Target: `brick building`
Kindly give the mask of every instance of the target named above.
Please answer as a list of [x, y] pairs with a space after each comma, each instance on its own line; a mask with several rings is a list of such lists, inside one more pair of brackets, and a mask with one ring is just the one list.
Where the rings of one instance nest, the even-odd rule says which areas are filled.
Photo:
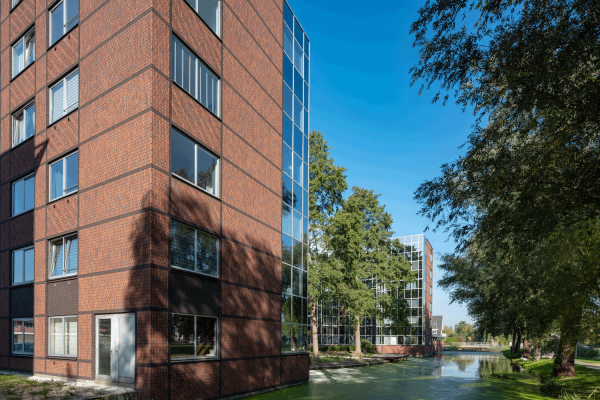
[[[0, 368], [52, 376], [105, 381], [134, 387], [145, 397], [182, 399], [227, 397], [307, 381], [309, 357], [305, 351], [307, 275], [302, 256], [305, 247], [308, 209], [306, 204], [308, 145], [308, 40], [284, 0], [0, 0]], [[287, 294], [287, 278], [295, 290]], [[289, 244], [300, 261], [291, 258]]]

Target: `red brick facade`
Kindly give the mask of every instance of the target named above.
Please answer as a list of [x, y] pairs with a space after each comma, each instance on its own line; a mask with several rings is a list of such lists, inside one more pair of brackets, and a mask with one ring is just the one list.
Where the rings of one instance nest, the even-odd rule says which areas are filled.
[[[283, 2], [279, 0], [221, 0], [221, 37], [213, 32], [184, 0], [79, 0], [79, 23], [49, 47], [49, 13], [58, 0], [23, 0], [11, 11], [11, 0], [0, 1], [0, 368], [81, 379], [96, 379], [96, 315], [134, 312], [136, 320], [135, 387], [144, 398], [179, 399], [226, 397], [308, 380], [308, 355], [280, 355], [281, 315], [281, 190]], [[219, 323], [218, 358], [187, 362], [170, 362], [168, 341], [175, 275], [183, 275], [170, 267], [170, 222], [172, 218], [220, 237], [220, 277], [206, 278], [185, 274], [183, 278], [217, 285], [216, 313]], [[11, 294], [11, 255], [14, 250], [31, 245], [35, 248], [35, 276], [31, 298], [21, 300], [31, 305], [35, 321], [35, 350], [33, 356], [16, 356], [11, 352]], [[220, 157], [220, 196], [214, 197], [171, 175], [171, 129], [175, 127]], [[172, 34], [186, 44], [220, 79], [220, 116], [213, 114], [171, 80]], [[48, 317], [68, 314], [78, 316], [77, 358], [48, 357]], [[79, 241], [77, 276], [49, 280], [49, 240], [76, 233]], [[50, 164], [77, 150], [79, 156], [78, 191], [54, 202], [49, 199]], [[50, 121], [50, 88], [77, 68], [79, 72], [79, 107], [51, 125]], [[35, 173], [35, 208], [11, 219], [12, 182], [30, 174]], [[12, 146], [13, 113], [35, 100], [35, 136], [16, 146]], [[12, 79], [13, 46], [30, 28], [35, 28], [35, 61]]]

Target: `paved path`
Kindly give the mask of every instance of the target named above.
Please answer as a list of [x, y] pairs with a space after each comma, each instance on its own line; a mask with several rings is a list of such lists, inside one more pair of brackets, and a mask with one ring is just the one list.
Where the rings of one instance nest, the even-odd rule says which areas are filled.
[[600, 364], [598, 363], [592, 363], [584, 361], [577, 360], [574, 362], [578, 365], [581, 365], [595, 370], [600, 371]]

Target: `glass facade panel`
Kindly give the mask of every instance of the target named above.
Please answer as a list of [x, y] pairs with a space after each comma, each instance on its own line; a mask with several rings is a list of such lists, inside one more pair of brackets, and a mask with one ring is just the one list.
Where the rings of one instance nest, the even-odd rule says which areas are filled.
[[307, 246], [303, 243], [307, 241], [308, 221], [309, 206], [308, 201], [308, 160], [309, 144], [305, 129], [308, 129], [308, 83], [304, 78], [304, 70], [309, 68], [308, 56], [302, 51], [308, 40], [286, 1], [284, 5], [284, 45], [283, 108], [284, 112], [283, 123], [283, 147], [282, 218], [282, 318], [281, 351], [286, 352], [306, 351], [308, 336], [308, 311], [307, 288], [308, 283], [307, 264]]

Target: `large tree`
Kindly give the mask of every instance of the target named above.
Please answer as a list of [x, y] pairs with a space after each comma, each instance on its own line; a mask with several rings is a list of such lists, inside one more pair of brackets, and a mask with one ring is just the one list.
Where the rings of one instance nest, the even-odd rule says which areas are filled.
[[[341, 209], [331, 218], [330, 223], [326, 228], [327, 249], [333, 266], [339, 273], [339, 279], [332, 283], [331, 289], [338, 299], [346, 313], [352, 316], [355, 333], [355, 354], [361, 354], [360, 337], [360, 317], [375, 316], [379, 319], [387, 318], [381, 310], [397, 312], [398, 308], [403, 306], [396, 301], [397, 297], [396, 287], [401, 281], [408, 282], [414, 280], [414, 274], [411, 270], [410, 264], [401, 254], [403, 245], [396, 239], [391, 239], [394, 233], [391, 228], [393, 220], [391, 216], [379, 202], [379, 196], [368, 190], [354, 186], [352, 190], [352, 194], [346, 199]], [[376, 291], [377, 285], [382, 289], [388, 289]]]
[[309, 216], [310, 220], [309, 229], [309, 239], [310, 257], [308, 265], [310, 284], [308, 289], [311, 317], [311, 328], [313, 348], [313, 358], [318, 360], [317, 308], [319, 304], [328, 300], [332, 293], [329, 289], [339, 276], [339, 272], [334, 268], [327, 251], [325, 242], [326, 228], [335, 214], [343, 203], [343, 193], [348, 187], [345, 174], [346, 169], [336, 164], [330, 153], [331, 149], [322, 132], [312, 131], [310, 135], [310, 149]]

